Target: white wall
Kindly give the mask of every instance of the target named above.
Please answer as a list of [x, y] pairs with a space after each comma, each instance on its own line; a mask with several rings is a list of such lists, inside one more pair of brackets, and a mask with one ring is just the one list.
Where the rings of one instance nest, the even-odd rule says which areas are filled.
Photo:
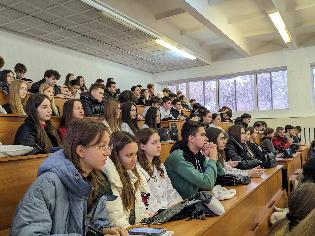
[[[175, 71], [154, 74], [153, 78], [157, 84], [158, 83], [174, 80], [191, 79], [199, 77], [216, 76], [263, 69], [286, 66], [288, 71], [289, 106], [289, 109], [272, 111], [258, 111], [250, 112], [255, 118], [274, 117], [278, 117], [315, 116], [315, 110], [313, 96], [313, 81], [310, 64], [315, 62], [315, 47], [308, 47], [295, 50], [285, 50], [246, 58], [212, 63], [211, 65]], [[235, 113], [235, 115], [239, 115], [239, 113]]]
[[101, 78], [105, 79], [112, 76], [122, 90], [130, 89], [132, 85], [141, 84], [146, 86], [147, 83], [153, 83], [152, 74], [144, 72], [121, 65], [107, 60], [95, 57], [64, 48], [55, 46], [28, 38], [13, 34], [4, 31], [0, 31], [0, 54], [5, 60], [5, 65], [3, 69], [13, 69], [15, 64], [19, 62], [25, 64], [28, 70], [25, 77], [37, 81], [43, 78], [44, 70], [51, 69], [56, 69], [62, 76], [58, 83], [59, 84], [63, 84], [67, 73], [72, 73], [76, 75], [81, 75], [85, 78], [87, 86], [94, 82], [97, 78]]

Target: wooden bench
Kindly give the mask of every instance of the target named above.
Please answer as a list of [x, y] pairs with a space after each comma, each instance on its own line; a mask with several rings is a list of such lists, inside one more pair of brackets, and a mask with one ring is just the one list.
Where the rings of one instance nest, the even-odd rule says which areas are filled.
[[[0, 115], [0, 142], [7, 145], [15, 143], [14, 142], [15, 136], [17, 131], [19, 127], [23, 124], [26, 117], [24, 116], [19, 116], [11, 114], [3, 115], [4, 114]], [[60, 117], [52, 117], [51, 120], [52, 123], [55, 128], [59, 128], [60, 121]]]
[[25, 156], [9, 157], [0, 157], [0, 193], [0, 204], [1, 208], [0, 213], [0, 235], [8, 235], [9, 231], [15, 211], [17, 205], [24, 195], [27, 189], [36, 178], [38, 169], [42, 162], [48, 155], [46, 154], [40, 154], [36, 155]]
[[187, 221], [183, 220], [170, 222], [161, 225], [151, 226], [154, 227], [158, 227], [173, 231], [175, 236], [190, 235], [207, 236], [211, 235], [220, 236], [232, 236], [255, 235], [266, 235], [269, 229], [269, 219], [273, 211], [273, 206], [284, 207], [286, 203], [286, 196], [282, 188], [281, 178], [282, 178], [281, 170], [282, 166], [278, 166], [275, 168], [267, 169], [261, 178], [252, 178], [252, 182], [248, 185], [245, 185], [233, 187], [237, 192], [235, 197], [229, 200], [221, 201], [225, 209], [225, 214], [221, 216], [216, 216], [207, 218], [204, 220], [195, 220]]
[[191, 113], [191, 111], [189, 110], [183, 109], [183, 115], [186, 117], [190, 117]]
[[9, 96], [2, 91], [0, 91], [0, 105], [5, 105], [3, 104], [9, 103]]
[[233, 126], [234, 124], [230, 122], [222, 122], [219, 124], [219, 128], [220, 126], [226, 133], [228, 131], [229, 127]]
[[54, 97], [54, 100], [55, 104], [59, 109], [60, 116], [64, 115], [63, 114], [63, 111], [64, 103], [68, 100], [70, 99], [68, 98]]
[[172, 147], [175, 143], [174, 141], [169, 141], [171, 142], [162, 142], [161, 145], [161, 152], [160, 157], [162, 162], [165, 162], [167, 158], [170, 154], [170, 151]]
[[142, 117], [142, 113], [143, 115], [145, 108], [146, 110], [146, 107], [142, 105], [137, 105], [136, 108], [137, 106], [137, 111], [138, 115], [141, 115]]

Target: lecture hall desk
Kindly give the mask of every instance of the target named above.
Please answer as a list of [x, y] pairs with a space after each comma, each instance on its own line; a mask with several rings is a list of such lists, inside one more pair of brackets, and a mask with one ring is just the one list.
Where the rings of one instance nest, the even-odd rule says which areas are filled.
[[260, 178], [254, 178], [249, 185], [238, 186], [234, 187], [237, 191], [236, 196], [230, 200], [226, 200], [222, 202], [225, 208], [225, 214], [221, 216], [210, 217], [203, 220], [195, 220], [187, 221], [183, 220], [170, 222], [160, 225], [155, 225], [151, 227], [161, 227], [175, 232], [174, 236], [191, 236], [195, 235], [214, 236], [225, 236], [264, 235], [268, 232], [269, 226], [269, 218], [273, 211], [273, 206], [275, 205], [283, 207], [285, 203], [284, 193], [282, 189], [282, 180], [281, 168], [283, 167], [278, 165], [277, 167], [265, 170], [265, 174]]

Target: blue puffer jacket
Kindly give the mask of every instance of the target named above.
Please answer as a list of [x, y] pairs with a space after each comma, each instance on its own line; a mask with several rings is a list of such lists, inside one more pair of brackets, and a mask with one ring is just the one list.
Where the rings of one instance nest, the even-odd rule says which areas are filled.
[[70, 235], [72, 236], [85, 235], [88, 225], [100, 230], [107, 227], [112, 227], [112, 224], [108, 221], [106, 205], [106, 200], [112, 200], [116, 197], [112, 195], [104, 195], [98, 199], [88, 214], [87, 212], [87, 202], [88, 196], [92, 189], [91, 185], [84, 180], [81, 175], [75, 167], [72, 162], [65, 157], [63, 149], [54, 153], [43, 162], [38, 172], [38, 177], [34, 183], [30, 186], [17, 208], [12, 224], [11, 235], [19, 235], [23, 236], [30, 235]]

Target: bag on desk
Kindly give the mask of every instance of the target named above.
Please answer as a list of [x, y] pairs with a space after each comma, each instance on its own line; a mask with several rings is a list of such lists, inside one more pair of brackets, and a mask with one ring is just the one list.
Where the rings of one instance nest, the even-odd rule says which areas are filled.
[[283, 158], [292, 158], [293, 156], [293, 152], [291, 148], [286, 148], [285, 150], [284, 148], [283, 154], [284, 154]]
[[141, 223], [148, 225], [155, 224], [161, 224], [166, 222], [171, 221], [186, 219], [190, 220], [193, 219], [204, 219], [205, 217], [224, 214], [225, 211], [223, 206], [220, 201], [216, 199], [210, 191], [202, 191], [197, 193], [191, 197], [186, 199], [181, 202], [177, 203], [166, 209], [161, 209], [156, 212], [154, 216], [147, 218], [143, 219]]
[[276, 155], [272, 153], [268, 153], [264, 151], [263, 152], [264, 156], [264, 160], [260, 160], [262, 161], [261, 167], [266, 168], [272, 168], [276, 166]]
[[216, 183], [215, 185], [228, 186], [245, 185], [249, 184], [251, 181], [250, 177], [246, 176], [230, 174], [224, 174], [226, 175], [217, 176]]

